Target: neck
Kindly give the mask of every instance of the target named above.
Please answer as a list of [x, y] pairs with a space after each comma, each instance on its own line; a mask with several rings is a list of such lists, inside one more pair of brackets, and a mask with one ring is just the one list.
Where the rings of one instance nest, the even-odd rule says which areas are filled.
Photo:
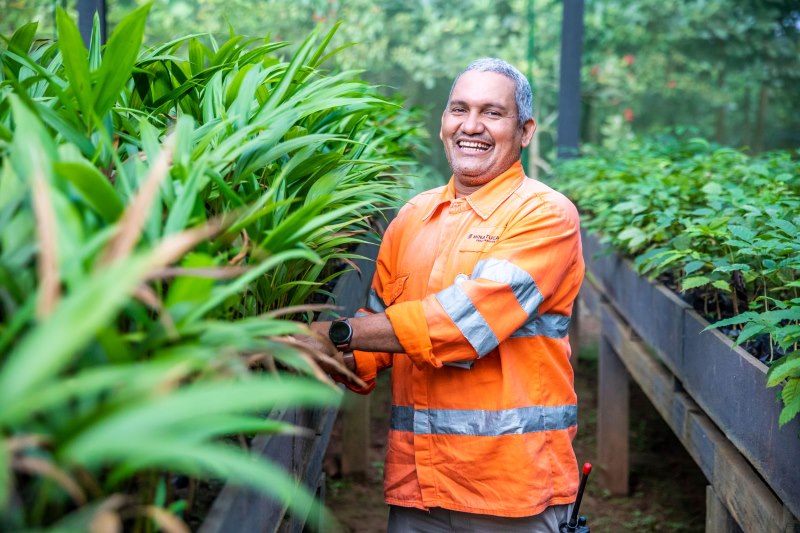
[[480, 189], [483, 185], [470, 186], [462, 184], [459, 179], [454, 179], [454, 183], [455, 197], [460, 198], [468, 196]]

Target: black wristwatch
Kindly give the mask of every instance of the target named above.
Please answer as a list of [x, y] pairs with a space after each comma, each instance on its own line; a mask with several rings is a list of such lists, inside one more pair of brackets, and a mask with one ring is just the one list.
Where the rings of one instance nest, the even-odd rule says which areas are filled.
[[352, 327], [347, 318], [343, 318], [332, 321], [329, 330], [329, 338], [339, 351], [348, 351], [352, 340], [353, 332]]

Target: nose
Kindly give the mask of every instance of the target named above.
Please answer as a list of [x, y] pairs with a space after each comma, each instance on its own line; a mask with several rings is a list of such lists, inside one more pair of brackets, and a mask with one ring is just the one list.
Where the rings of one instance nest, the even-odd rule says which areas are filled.
[[463, 122], [461, 127], [462, 131], [466, 134], [475, 134], [483, 132], [484, 127], [483, 123], [481, 119], [481, 114], [477, 111], [470, 111], [465, 118]]

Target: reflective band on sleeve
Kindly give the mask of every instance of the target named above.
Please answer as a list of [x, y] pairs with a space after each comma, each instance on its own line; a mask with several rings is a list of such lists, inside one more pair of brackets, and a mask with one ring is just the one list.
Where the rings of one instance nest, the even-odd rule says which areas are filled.
[[534, 406], [494, 411], [482, 410], [414, 409], [409, 406], [392, 406], [391, 429], [397, 431], [412, 431], [417, 434], [455, 435], [472, 436], [498, 436], [566, 429], [577, 425], [577, 406], [573, 404], [556, 406]]
[[555, 339], [560, 339], [566, 337], [569, 331], [570, 317], [568, 316], [552, 314], [541, 315], [534, 317], [524, 324], [515, 332], [511, 336], [512, 338], [517, 337], [521, 337], [542, 336]]
[[458, 368], [465, 369], [470, 369], [474, 366], [475, 360], [469, 359], [467, 360], [455, 361], [442, 363], [445, 366]]
[[496, 348], [499, 342], [496, 336], [486, 321], [463, 290], [459, 284], [454, 284], [439, 292], [435, 296], [445, 311], [480, 357], [484, 356]]
[[397, 431], [413, 432], [414, 427], [414, 408], [410, 406], [402, 406], [392, 405], [391, 410], [391, 414], [390, 429]]
[[529, 316], [535, 314], [539, 306], [543, 302], [543, 297], [537, 287], [535, 282], [528, 272], [508, 261], [491, 258], [478, 262], [472, 274], [472, 280], [480, 278], [509, 285], [520, 305]]
[[378, 296], [377, 291], [373, 288], [371, 288], [368, 295], [366, 306], [366, 308], [375, 313], [380, 313], [385, 311], [386, 307], [382, 299]]

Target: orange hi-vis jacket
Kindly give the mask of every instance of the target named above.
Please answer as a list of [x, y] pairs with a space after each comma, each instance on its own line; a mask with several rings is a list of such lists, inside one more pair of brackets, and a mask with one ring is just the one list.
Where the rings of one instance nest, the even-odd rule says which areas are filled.
[[385, 466], [385, 501], [390, 504], [424, 509], [432, 507], [508, 517], [532, 516], [551, 506], [575, 501], [579, 474], [571, 442], [577, 427], [577, 410], [567, 333], [572, 307], [584, 274], [577, 211], [568, 199], [540, 182], [526, 178], [519, 162], [468, 197], [455, 199], [453, 183], [418, 195], [402, 208], [384, 235], [366, 312], [385, 312], [406, 354], [355, 352], [357, 374], [369, 384], [363, 393], [374, 388], [377, 371], [392, 366], [392, 400], [391, 423]]

